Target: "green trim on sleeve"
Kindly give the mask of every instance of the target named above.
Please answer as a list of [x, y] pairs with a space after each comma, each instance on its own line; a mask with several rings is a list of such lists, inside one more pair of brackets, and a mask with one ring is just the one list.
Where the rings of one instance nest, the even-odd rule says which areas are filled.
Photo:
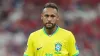
[[24, 56], [29, 56], [26, 54], [24, 54]]
[[72, 55], [74, 56], [78, 56], [79, 54], [79, 49], [76, 54]]

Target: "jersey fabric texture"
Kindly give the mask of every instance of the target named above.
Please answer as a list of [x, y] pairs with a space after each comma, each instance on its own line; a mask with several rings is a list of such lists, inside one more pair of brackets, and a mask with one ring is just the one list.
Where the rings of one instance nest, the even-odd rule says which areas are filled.
[[57, 27], [56, 31], [51, 35], [47, 35], [47, 34], [44, 27], [41, 29], [31, 33], [28, 40], [27, 47], [24, 53], [24, 56], [77, 56], [79, 53], [79, 51], [77, 47], [75, 39], [72, 33], [69, 31], [59, 27]]

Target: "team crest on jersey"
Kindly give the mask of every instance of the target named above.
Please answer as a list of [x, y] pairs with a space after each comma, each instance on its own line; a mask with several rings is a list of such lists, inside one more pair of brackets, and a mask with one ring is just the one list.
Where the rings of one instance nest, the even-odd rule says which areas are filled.
[[62, 47], [61, 43], [57, 43], [56, 42], [55, 47], [56, 53], [55, 51], [56, 54], [60, 54], [61, 49]]

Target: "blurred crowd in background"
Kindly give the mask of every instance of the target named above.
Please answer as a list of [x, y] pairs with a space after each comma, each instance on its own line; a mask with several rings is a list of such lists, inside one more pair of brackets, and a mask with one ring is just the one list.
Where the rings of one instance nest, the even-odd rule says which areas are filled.
[[23, 56], [23, 54], [25, 50], [28, 37], [30, 33], [43, 27], [43, 25], [40, 17], [41, 15], [42, 9], [45, 3], [49, 2], [53, 2], [57, 4], [59, 6], [60, 12], [61, 18], [60, 16], [60, 21], [58, 23], [59, 26], [71, 31], [72, 31], [75, 36], [80, 52], [79, 56], [100, 56], [100, 0], [0, 0], [0, 56]]

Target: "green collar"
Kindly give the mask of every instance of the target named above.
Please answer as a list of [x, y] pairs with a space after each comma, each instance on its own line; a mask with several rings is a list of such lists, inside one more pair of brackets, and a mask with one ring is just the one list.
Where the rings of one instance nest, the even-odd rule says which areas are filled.
[[[59, 27], [58, 25], [56, 29], [51, 35], [52, 36], [58, 31]], [[44, 26], [43, 28], [43, 32], [48, 36], [48, 35], [46, 31]]]

